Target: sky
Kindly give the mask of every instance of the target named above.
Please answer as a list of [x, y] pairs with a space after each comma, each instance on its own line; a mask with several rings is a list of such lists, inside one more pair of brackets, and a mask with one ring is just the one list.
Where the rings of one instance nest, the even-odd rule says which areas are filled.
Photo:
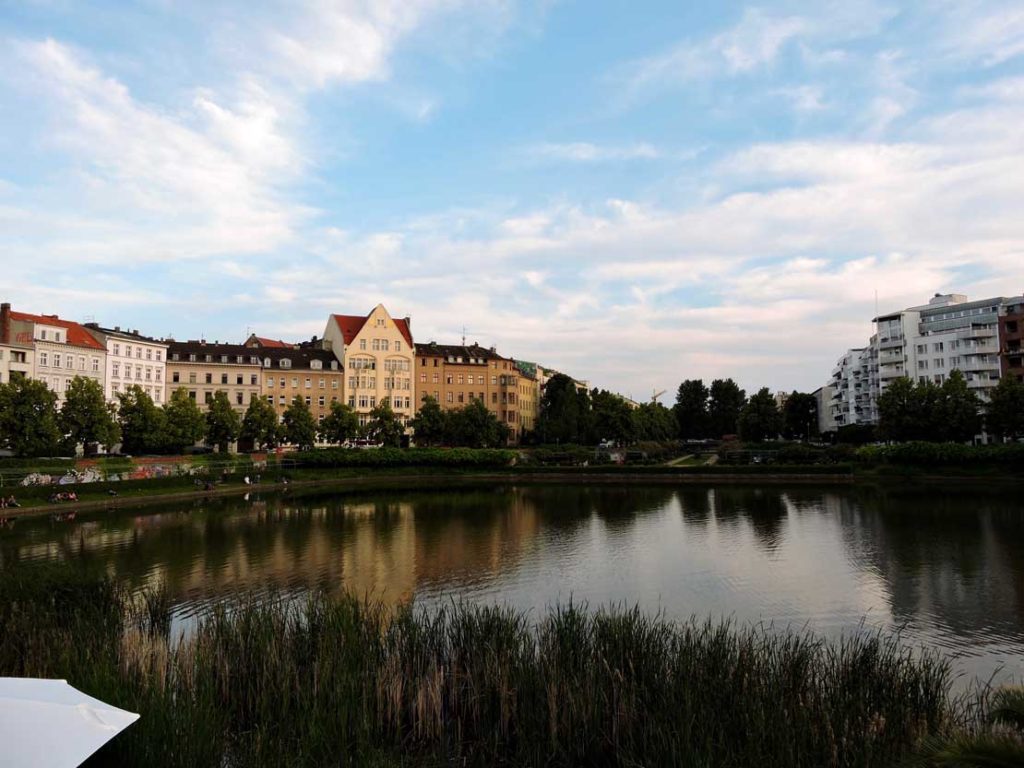
[[976, 298], [1024, 292], [1024, 3], [976, 0], [723, 3], [590, 0], [220, 0], [0, 0], [0, 295], [17, 309], [129, 327], [150, 335], [240, 342], [249, 333], [296, 340], [323, 333], [328, 313], [364, 314], [382, 302], [395, 317], [410, 316], [416, 341], [478, 342], [642, 400], [691, 378], [734, 377], [745, 389], [815, 390], [846, 348], [866, 343], [874, 313], [923, 303], [936, 292], [962, 292]]

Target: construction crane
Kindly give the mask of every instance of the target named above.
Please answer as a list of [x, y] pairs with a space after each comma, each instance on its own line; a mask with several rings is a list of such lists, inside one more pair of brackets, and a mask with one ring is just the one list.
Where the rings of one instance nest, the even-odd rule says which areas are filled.
[[658, 398], [666, 393], [666, 390], [657, 391], [652, 387], [652, 396], [651, 400], [652, 404], [658, 403]]

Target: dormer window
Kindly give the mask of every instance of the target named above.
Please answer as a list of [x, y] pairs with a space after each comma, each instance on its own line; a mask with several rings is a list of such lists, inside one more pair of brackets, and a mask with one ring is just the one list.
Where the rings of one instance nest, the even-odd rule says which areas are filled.
[[290, 359], [286, 358], [282, 358], [279, 362], [279, 366], [286, 369], [291, 367], [291, 363]]
[[265, 358], [263, 364], [265, 368], [270, 368], [272, 365], [272, 360], [269, 358]]
[[338, 369], [338, 363], [335, 359], [334, 361], [331, 361], [331, 370], [333, 371], [337, 371]]
[[244, 356], [240, 355], [239, 354], [236, 358], [236, 362], [239, 364], [243, 364], [244, 362]]
[[313, 360], [310, 365], [311, 369], [316, 370], [322, 370], [322, 361], [317, 360]]
[[61, 333], [59, 332], [55, 332], [55, 339], [57, 342], [61, 342]]
[[259, 358], [255, 356], [251, 356], [250, 359], [251, 364], [255, 365], [259, 365]]
[[228, 356], [226, 355], [221, 355], [220, 358], [220, 362], [224, 364], [228, 363]]
[[213, 361], [213, 358], [211, 354], [206, 354], [205, 357], [205, 362], [209, 362], [208, 363]]

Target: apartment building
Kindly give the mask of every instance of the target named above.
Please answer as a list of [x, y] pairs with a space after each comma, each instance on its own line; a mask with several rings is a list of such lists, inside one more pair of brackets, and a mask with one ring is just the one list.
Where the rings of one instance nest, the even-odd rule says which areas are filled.
[[87, 323], [83, 326], [89, 334], [106, 349], [104, 387], [106, 399], [116, 404], [118, 395], [133, 385], [140, 386], [159, 406], [165, 402], [165, 385], [166, 359], [168, 346], [166, 342], [141, 335], [137, 330], [122, 329], [118, 326], [106, 328], [94, 323]]
[[[47, 385], [57, 396], [59, 406], [71, 381], [78, 376], [94, 379], [104, 385], [106, 351], [103, 346], [91, 336], [83, 326], [76, 322], [64, 320], [55, 315], [37, 315], [12, 310], [9, 303], [3, 303], [0, 307], [1, 342], [10, 349], [5, 356], [14, 356], [15, 370]], [[30, 348], [33, 354], [26, 352]]]
[[405, 425], [413, 417], [416, 407], [413, 374], [415, 351], [409, 318], [394, 319], [380, 303], [366, 316], [337, 314], [329, 316], [322, 343], [323, 348], [333, 352], [345, 371], [344, 390], [345, 401], [356, 411], [361, 425], [368, 421], [370, 411], [386, 398], [400, 421]]
[[1015, 376], [1019, 381], [1024, 381], [1024, 295], [1007, 300], [1004, 306], [1004, 311], [999, 318], [999, 349], [1002, 376]]
[[503, 357], [494, 350], [474, 345], [444, 345], [430, 342], [416, 345], [416, 385], [420, 402], [428, 395], [432, 396], [447, 410], [461, 408], [476, 400], [482, 401], [496, 418], [508, 426], [518, 438], [523, 429], [520, 404], [520, 388], [523, 377], [514, 360]]
[[0, 374], [0, 384], [9, 382], [16, 377], [32, 378], [34, 370], [34, 349], [31, 339], [18, 340], [12, 332], [12, 320], [9, 304], [4, 304], [0, 317]]
[[232, 344], [194, 340], [181, 342], [169, 340], [167, 344], [165, 376], [166, 380], [165, 399], [169, 399], [176, 389], [184, 387], [201, 408], [205, 409], [218, 390], [226, 392], [233, 407], [242, 415], [252, 400], [261, 396], [261, 374], [262, 370], [261, 351], [252, 349], [240, 344]]
[[877, 422], [877, 385], [874, 370], [876, 356], [874, 343], [866, 347], [850, 349], [838, 360], [832, 372], [832, 378], [826, 388], [829, 395], [827, 406], [828, 417], [827, 422], [833, 429], [845, 426], [859, 424], [871, 424]]
[[318, 423], [328, 416], [332, 402], [344, 402], [344, 371], [333, 351], [315, 347], [286, 347], [275, 346], [258, 348], [262, 366], [262, 395], [276, 410], [279, 420], [297, 395], [301, 397]]

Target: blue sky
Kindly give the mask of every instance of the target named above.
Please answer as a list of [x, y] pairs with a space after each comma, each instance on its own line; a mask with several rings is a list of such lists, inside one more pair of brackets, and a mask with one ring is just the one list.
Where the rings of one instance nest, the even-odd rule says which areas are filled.
[[826, 379], [836, 356], [867, 338], [877, 295], [882, 310], [919, 303], [938, 290], [990, 295], [1024, 291], [1024, 7], [1020, 2], [919, 2], [729, 3], [410, 0], [265, 2], [0, 2], [0, 252], [5, 300], [26, 311], [55, 312], [182, 338], [241, 339], [250, 328], [267, 337], [304, 338], [322, 331], [328, 312], [365, 313], [380, 300], [397, 316], [411, 315], [417, 340], [456, 341], [461, 334], [520, 358], [539, 360], [638, 398], [688, 377], [736, 377], [745, 388], [813, 389]]

